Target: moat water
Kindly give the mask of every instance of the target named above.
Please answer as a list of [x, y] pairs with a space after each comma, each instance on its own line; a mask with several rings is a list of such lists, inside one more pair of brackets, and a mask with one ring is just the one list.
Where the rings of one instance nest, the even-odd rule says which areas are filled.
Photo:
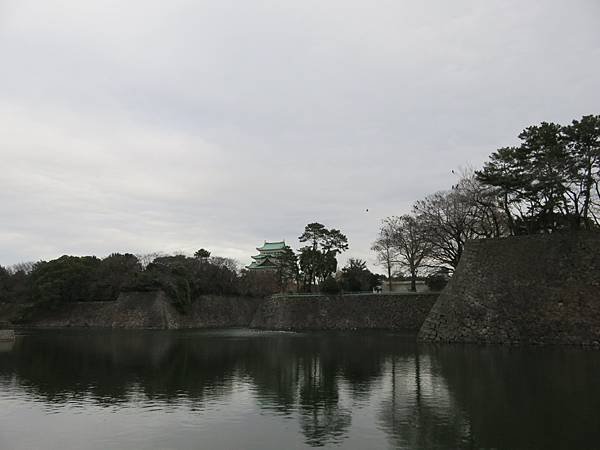
[[296, 449], [317, 447], [352, 449], [452, 449], [456, 448], [533, 449], [600, 449], [600, 351], [575, 348], [512, 348], [451, 345], [417, 345], [413, 336], [384, 333], [284, 333], [243, 330], [196, 331], [81, 331], [21, 331], [15, 342], [0, 342], [0, 449], [15, 450], [28, 449]]

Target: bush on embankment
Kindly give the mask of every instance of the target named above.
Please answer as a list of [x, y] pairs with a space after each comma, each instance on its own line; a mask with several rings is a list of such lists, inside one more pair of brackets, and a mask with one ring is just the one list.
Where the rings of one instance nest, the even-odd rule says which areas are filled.
[[63, 256], [54, 260], [15, 266], [9, 270], [0, 267], [0, 304], [29, 305], [18, 316], [18, 321], [25, 322], [34, 314], [42, 314], [71, 303], [116, 301], [121, 292], [163, 291], [180, 313], [187, 313], [194, 299], [205, 295], [263, 297], [277, 291], [277, 284], [273, 274], [239, 271], [233, 260], [218, 257], [194, 258], [182, 255], [157, 257], [144, 268], [136, 256], [129, 254], [114, 254], [102, 259], [91, 256]]

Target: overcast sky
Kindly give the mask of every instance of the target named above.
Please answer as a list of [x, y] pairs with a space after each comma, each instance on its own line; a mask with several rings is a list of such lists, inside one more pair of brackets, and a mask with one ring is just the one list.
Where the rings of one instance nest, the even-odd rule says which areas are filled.
[[54, 258], [64, 254], [104, 256], [112, 252], [192, 252], [201, 247], [246, 263], [262, 241], [285, 239], [294, 249], [306, 223], [317, 221], [344, 231], [351, 245], [345, 256], [374, 260], [369, 249], [383, 217], [409, 212], [412, 203], [427, 194], [449, 187], [455, 180], [450, 170], [470, 165], [477, 167], [498, 147], [513, 144], [521, 128], [544, 120], [566, 123], [585, 114], [600, 114], [600, 0], [412, 0], [208, 0], [0, 0], [0, 264]]

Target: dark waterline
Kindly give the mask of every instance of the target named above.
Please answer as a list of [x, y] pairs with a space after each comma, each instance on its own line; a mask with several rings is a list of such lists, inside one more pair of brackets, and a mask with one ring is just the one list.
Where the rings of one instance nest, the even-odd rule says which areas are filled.
[[0, 449], [267, 449], [327, 447], [350, 449], [411, 448], [533, 448], [548, 449], [599, 448], [600, 439], [600, 351], [573, 348], [519, 348], [417, 345], [413, 336], [384, 333], [282, 333], [245, 330], [193, 331], [68, 331], [27, 331], [13, 343], [0, 343]]

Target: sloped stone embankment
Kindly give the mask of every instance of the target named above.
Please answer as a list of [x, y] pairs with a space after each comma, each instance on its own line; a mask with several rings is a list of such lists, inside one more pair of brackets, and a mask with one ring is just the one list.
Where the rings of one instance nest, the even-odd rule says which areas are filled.
[[580, 232], [578, 233], [525, 236], [469, 242], [454, 276], [435, 304], [419, 332], [419, 339], [423, 341], [516, 344], [569, 344], [600, 345], [600, 233]]

